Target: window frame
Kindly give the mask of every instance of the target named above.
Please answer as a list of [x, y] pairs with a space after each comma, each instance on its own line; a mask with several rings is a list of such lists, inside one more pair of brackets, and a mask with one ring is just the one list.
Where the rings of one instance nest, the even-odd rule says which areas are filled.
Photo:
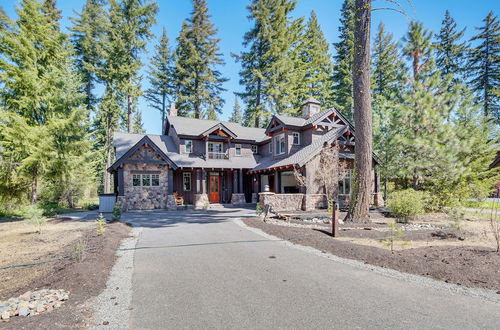
[[242, 156], [242, 145], [240, 144], [235, 144], [235, 156], [239, 156], [238, 157]]
[[[292, 144], [295, 145], [300, 145], [301, 143], [300, 133], [298, 132], [292, 132]], [[297, 136], [297, 142], [296, 144], [295, 139]]]
[[[192, 187], [192, 177], [191, 172], [183, 172], [183, 178], [182, 185], [183, 191], [191, 191]], [[190, 184], [189, 185], [188, 189], [186, 189], [186, 183]], [[188, 178], [188, 181], [185, 180]]]
[[[184, 140], [184, 143], [185, 153], [189, 153], [187, 154], [193, 153], [193, 140]], [[189, 151], [188, 150], [188, 146], [190, 146]]]
[[258, 152], [258, 147], [257, 145], [253, 145], [251, 146], [252, 152], [253, 154], [257, 154]]
[[[208, 152], [215, 153], [223, 153], [224, 147], [222, 142], [208, 142], [208, 144], [207, 148]], [[220, 145], [220, 151], [215, 151], [213, 147], [216, 145]], [[210, 150], [210, 146], [212, 146], [212, 150]]]
[[269, 154], [272, 154], [273, 152], [273, 145], [272, 141], [270, 142], [269, 143], [268, 150]]
[[285, 138], [284, 134], [279, 134], [281, 135], [276, 135], [274, 138], [275, 147], [274, 149], [275, 155], [281, 155], [285, 154], [286, 144]]
[[[160, 176], [159, 174], [139, 173], [135, 173], [137, 174], [132, 174], [132, 186], [135, 187], [159, 187], [160, 185]], [[143, 183], [147, 181], [149, 184], [147, 185]], [[139, 184], [135, 184], [137, 179]], [[153, 181], [157, 182], [157, 184], [153, 184]]]
[[[338, 186], [338, 195], [341, 196], [350, 196], [352, 192], [352, 169], [344, 169], [342, 175], [341, 174], [341, 179], [339, 179]], [[348, 183], [349, 191], [348, 193], [344, 193], [346, 192], [346, 183]], [[341, 190], [340, 186], [341, 188], [342, 186], [342, 192]]]

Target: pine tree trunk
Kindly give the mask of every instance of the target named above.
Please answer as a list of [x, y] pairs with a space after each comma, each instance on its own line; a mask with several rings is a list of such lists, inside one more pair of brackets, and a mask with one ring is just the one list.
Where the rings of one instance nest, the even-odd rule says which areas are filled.
[[356, 129], [355, 152], [355, 176], [353, 189], [349, 206], [349, 211], [346, 217], [346, 221], [361, 222], [369, 222], [369, 209], [371, 198], [372, 178], [371, 174], [372, 168], [372, 121], [370, 73], [370, 40], [371, 0], [356, 0], [355, 9], [355, 29], [354, 33], [355, 47], [352, 70], [353, 82], [354, 120]]
[[109, 133], [108, 132], [106, 139], [106, 159], [105, 166], [103, 170], [103, 177], [104, 183], [103, 181], [104, 189], [104, 193], [111, 193], [110, 180], [110, 174], [107, 170], [111, 165], [111, 138]]
[[37, 179], [33, 179], [31, 183], [31, 202], [30, 200], [31, 205], [34, 205], [36, 203], [37, 199]]
[[130, 94], [128, 94], [127, 97], [127, 122], [128, 128], [127, 126], [128, 133], [132, 133], [132, 111], [132, 98]]
[[164, 134], [165, 128], [166, 109], [166, 95], [164, 91], [162, 94], [162, 109], [161, 113], [162, 119], [162, 123], [161, 130], [162, 130], [161, 134]]

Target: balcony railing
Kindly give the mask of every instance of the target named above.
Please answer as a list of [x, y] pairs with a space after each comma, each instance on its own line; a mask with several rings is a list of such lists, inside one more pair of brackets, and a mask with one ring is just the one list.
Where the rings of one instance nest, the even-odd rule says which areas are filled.
[[219, 152], [208, 152], [208, 159], [229, 159], [229, 155], [226, 151], [225, 153]]

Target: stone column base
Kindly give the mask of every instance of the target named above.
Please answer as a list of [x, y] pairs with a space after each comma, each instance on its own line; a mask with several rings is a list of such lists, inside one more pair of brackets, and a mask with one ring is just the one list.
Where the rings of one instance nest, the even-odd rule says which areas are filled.
[[166, 208], [167, 210], [172, 211], [177, 210], [177, 207], [176, 202], [174, 196], [175, 195], [167, 195]]
[[258, 194], [256, 193], [252, 193], [252, 197], [251, 202], [253, 203], [257, 203], [258, 201]]
[[194, 203], [193, 203], [195, 208], [208, 208], [209, 204], [208, 194], [195, 194], [194, 197]]
[[233, 193], [231, 199], [231, 204], [245, 204], [246, 202], [245, 195], [242, 193]]

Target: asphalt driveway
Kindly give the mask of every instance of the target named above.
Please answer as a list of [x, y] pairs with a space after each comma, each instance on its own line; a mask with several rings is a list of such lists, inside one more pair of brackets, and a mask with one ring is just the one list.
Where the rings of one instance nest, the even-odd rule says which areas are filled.
[[132, 307], [130, 321], [130, 329], [356, 329], [391, 328], [420, 329], [438, 328], [496, 329], [500, 328], [500, 304], [411, 281], [386, 276], [369, 270], [329, 259], [313, 253], [288, 246], [281, 242], [262, 241], [264, 237], [237, 224], [232, 220], [250, 214], [248, 209], [227, 209], [222, 211], [154, 212], [133, 212], [125, 214], [128, 220], [143, 228], [137, 246], [146, 248], [136, 250], [134, 262]]

